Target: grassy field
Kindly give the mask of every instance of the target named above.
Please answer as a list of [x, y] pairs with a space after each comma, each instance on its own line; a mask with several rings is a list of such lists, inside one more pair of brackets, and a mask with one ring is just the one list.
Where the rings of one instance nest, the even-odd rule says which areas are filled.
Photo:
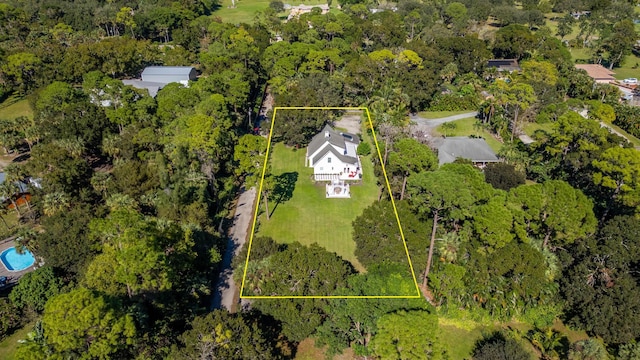
[[501, 147], [502, 147], [502, 143], [495, 139], [487, 130], [480, 128], [476, 129], [474, 126], [477, 120], [476, 118], [468, 118], [450, 122], [450, 123], [456, 125], [455, 129], [449, 130], [443, 129], [441, 124], [436, 130], [437, 134], [434, 135], [446, 134], [448, 136], [468, 136], [472, 135], [479, 136], [483, 137], [494, 152], [498, 153]]
[[630, 141], [634, 146], [639, 147], [640, 145], [640, 139], [639, 139], [628, 133], [624, 130], [616, 125], [612, 124], [608, 124], [608, 126], [609, 126], [615, 130], [620, 133]]
[[[0, 219], [0, 239], [4, 239], [11, 236], [15, 234], [19, 227], [18, 220], [18, 216], [15, 210], [9, 210], [8, 214], [3, 216], [4, 222]], [[6, 221], [6, 226], [4, 225]]]
[[541, 124], [533, 122], [534, 123], [529, 123], [525, 124], [524, 129], [523, 129], [526, 135], [532, 136], [536, 131], [541, 130], [545, 131], [546, 132], [551, 132], [554, 123], [550, 122]]
[[448, 325], [440, 324], [439, 326], [441, 333], [440, 339], [442, 340], [449, 352], [449, 359], [471, 359], [472, 353], [477, 341], [483, 338], [484, 334], [488, 332], [487, 330], [479, 326], [469, 330], [457, 327], [454, 325]]
[[13, 360], [18, 345], [18, 341], [26, 338], [28, 333], [34, 329], [35, 322], [29, 324], [18, 330], [13, 334], [0, 342], [0, 359], [7, 360]]
[[450, 116], [468, 113], [471, 111], [422, 111], [424, 112], [419, 112], [419, 116], [424, 118], [427, 119], [438, 119]]
[[363, 185], [351, 185], [351, 199], [325, 199], [325, 185], [314, 185], [312, 179], [313, 169], [304, 166], [305, 162], [305, 149], [298, 150], [287, 147], [281, 143], [277, 143], [272, 149], [271, 161], [272, 173], [278, 175], [285, 173], [297, 173], [297, 179], [291, 200], [278, 204], [272, 200], [269, 205], [272, 213], [271, 219], [267, 221], [262, 200], [260, 204], [262, 212], [259, 216], [259, 224], [256, 236], [269, 236], [278, 242], [289, 243], [296, 241], [306, 245], [317, 243], [329, 251], [334, 252], [350, 262], [360, 271], [364, 270], [363, 266], [358, 262], [354, 254], [355, 248], [355, 243], [352, 239], [352, 223], [361, 212], [378, 198], [378, 190], [370, 157], [361, 157], [363, 172]]
[[[262, 11], [268, 7], [271, 0], [235, 0], [235, 8], [232, 8], [232, 0], [223, 0], [221, 3], [220, 8], [212, 13], [212, 16], [221, 18], [223, 22], [238, 24], [239, 23], [253, 23], [255, 17], [258, 12]], [[300, 1], [288, 3], [295, 6], [300, 4], [313, 5], [326, 4], [327, 0], [305, 0], [304, 2]], [[280, 14], [285, 20], [288, 13], [287, 11]]]
[[25, 116], [30, 118], [33, 117], [33, 111], [30, 106], [27, 100], [23, 99], [21, 100], [17, 100], [11, 98], [0, 104], [0, 118], [13, 119], [21, 116]]
[[630, 77], [640, 78], [640, 58], [632, 54], [625, 57], [620, 67], [612, 69], [615, 72], [614, 77], [619, 80], [622, 80], [626, 78], [632, 78]]

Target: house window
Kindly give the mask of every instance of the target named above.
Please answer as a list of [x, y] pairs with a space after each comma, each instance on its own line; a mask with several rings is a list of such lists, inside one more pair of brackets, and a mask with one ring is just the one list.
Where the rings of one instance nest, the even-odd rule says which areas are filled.
[[328, 163], [331, 163], [331, 157], [328, 157], [327, 160]]

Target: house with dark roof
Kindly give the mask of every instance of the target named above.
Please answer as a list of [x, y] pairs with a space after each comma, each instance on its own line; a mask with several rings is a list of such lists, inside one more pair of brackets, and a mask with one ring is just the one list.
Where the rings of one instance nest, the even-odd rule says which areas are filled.
[[360, 160], [357, 154], [357, 148], [360, 142], [358, 135], [342, 132], [338, 132], [327, 124], [322, 131], [313, 137], [307, 148], [305, 162], [306, 160], [306, 166], [314, 168], [314, 179], [317, 181], [337, 181], [360, 180], [362, 177], [362, 172]]
[[160, 89], [170, 83], [180, 83], [185, 86], [188, 86], [188, 82], [196, 79], [197, 73], [195, 68], [186, 66], [151, 66], [145, 68], [141, 75], [141, 79], [122, 80], [125, 85], [130, 85], [136, 88], [148, 90], [150, 96], [155, 97]]
[[518, 63], [517, 59], [492, 59], [487, 61], [487, 67], [494, 67], [499, 72], [507, 72], [520, 71], [521, 69]]
[[489, 163], [502, 161], [496, 155], [483, 138], [457, 137], [448, 137], [439, 139], [433, 142], [438, 152], [439, 165], [453, 162], [458, 158], [470, 160], [476, 166], [482, 168]]

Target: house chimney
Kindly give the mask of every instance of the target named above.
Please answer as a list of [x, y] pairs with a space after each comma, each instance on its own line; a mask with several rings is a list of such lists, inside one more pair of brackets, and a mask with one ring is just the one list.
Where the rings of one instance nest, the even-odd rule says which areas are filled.
[[325, 138], [329, 138], [330, 136], [330, 132], [329, 131], [325, 131]]

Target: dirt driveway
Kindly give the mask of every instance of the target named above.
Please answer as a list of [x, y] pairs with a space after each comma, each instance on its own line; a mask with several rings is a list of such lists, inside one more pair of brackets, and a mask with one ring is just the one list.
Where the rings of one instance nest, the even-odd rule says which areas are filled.
[[346, 129], [348, 133], [357, 134], [361, 133], [361, 114], [350, 113], [346, 113], [341, 119], [335, 122], [335, 126], [339, 128]]

